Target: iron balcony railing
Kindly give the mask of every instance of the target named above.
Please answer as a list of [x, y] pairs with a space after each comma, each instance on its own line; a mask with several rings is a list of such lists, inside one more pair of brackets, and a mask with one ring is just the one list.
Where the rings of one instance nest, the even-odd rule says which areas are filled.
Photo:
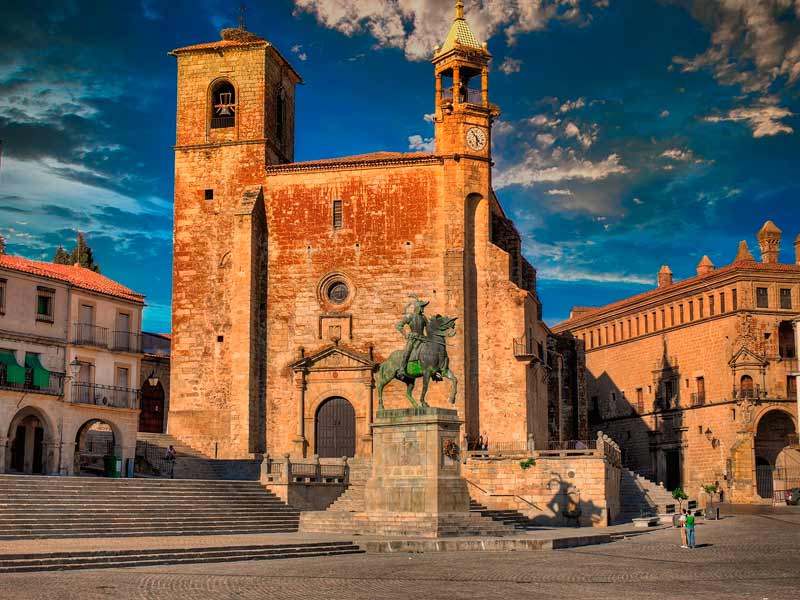
[[77, 323], [73, 323], [73, 344], [80, 345], [100, 347], [107, 348], [109, 341], [109, 332], [108, 328], [100, 327], [91, 324]]
[[142, 338], [141, 334], [135, 333], [128, 331], [115, 331], [113, 334], [112, 350], [119, 351], [137, 353], [141, 352], [142, 342]]
[[230, 128], [235, 127], [236, 121], [235, 116], [229, 116], [225, 117], [215, 117], [211, 119], [211, 129]]
[[520, 338], [513, 338], [513, 350], [515, 358], [526, 359], [530, 359], [536, 357], [536, 350], [534, 347], [534, 340], [530, 339], [527, 335], [524, 335]]
[[703, 406], [706, 401], [706, 397], [705, 392], [697, 392], [691, 394], [692, 406]]
[[26, 367], [26, 377], [24, 383], [12, 383], [7, 380], [6, 366], [0, 362], [0, 389], [56, 396], [61, 396], [64, 392], [64, 387], [65, 373], [50, 372], [49, 383], [46, 387], [42, 387], [34, 385], [33, 378], [33, 370]]
[[[458, 96], [459, 103], [467, 103], [481, 105], [483, 104], [483, 95], [481, 90], [477, 89], [462, 87]], [[451, 86], [443, 89], [442, 96], [442, 100], [453, 100], [455, 88]]]
[[139, 407], [140, 390], [121, 387], [78, 382], [74, 382], [72, 388], [72, 402], [74, 403], [130, 409], [135, 409]]
[[763, 399], [767, 398], [767, 391], [761, 389], [759, 385], [749, 386], [743, 387], [739, 386], [735, 386], [733, 390], [733, 399]]

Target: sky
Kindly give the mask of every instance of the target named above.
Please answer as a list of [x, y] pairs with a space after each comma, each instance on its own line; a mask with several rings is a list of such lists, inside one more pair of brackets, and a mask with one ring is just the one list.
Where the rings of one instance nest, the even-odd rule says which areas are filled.
[[[800, 0], [466, 0], [466, 18], [479, 40], [486, 40], [493, 57], [489, 96], [503, 111], [493, 131], [494, 188], [522, 235], [525, 255], [537, 269], [545, 320], [551, 325], [568, 317], [571, 306], [605, 304], [654, 287], [659, 266], [669, 264], [677, 279], [690, 278], [704, 253], [719, 267], [732, 261], [739, 240], [746, 239], [757, 256], [756, 231], [769, 218], [784, 231], [781, 260], [793, 263], [793, 242], [800, 230]], [[84, 231], [103, 273], [146, 295], [145, 330], [170, 331], [171, 255], [176, 66], [169, 49], [219, 39], [220, 28], [237, 25], [238, 3], [198, 0], [93, 2], [40, 0], [0, 4], [0, 139], [4, 141], [0, 175], [0, 233], [7, 239], [7, 252], [49, 261], [59, 243], [71, 248], [77, 231]], [[434, 81], [430, 59], [434, 46], [443, 42], [454, 12], [452, 0], [249, 0], [246, 15], [247, 28], [273, 42], [305, 79], [297, 94], [296, 161], [386, 150], [427, 150], [431, 148]]]

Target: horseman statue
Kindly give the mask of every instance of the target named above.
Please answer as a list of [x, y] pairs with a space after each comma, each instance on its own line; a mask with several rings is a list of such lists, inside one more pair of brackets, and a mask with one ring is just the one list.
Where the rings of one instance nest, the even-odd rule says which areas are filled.
[[[421, 300], [416, 296], [409, 296], [414, 300], [405, 306], [402, 320], [395, 327], [406, 339], [405, 349], [393, 352], [380, 366], [377, 385], [378, 393], [378, 409], [383, 411], [383, 390], [388, 383], [396, 379], [407, 385], [406, 396], [413, 407], [427, 407], [426, 396], [430, 380], [441, 381], [445, 378], [452, 382], [450, 401], [454, 405], [457, 391], [457, 379], [450, 370], [445, 339], [455, 335], [455, 319], [437, 314], [429, 318], [423, 313], [429, 302]], [[415, 380], [422, 377], [423, 384], [419, 402], [413, 397]]]

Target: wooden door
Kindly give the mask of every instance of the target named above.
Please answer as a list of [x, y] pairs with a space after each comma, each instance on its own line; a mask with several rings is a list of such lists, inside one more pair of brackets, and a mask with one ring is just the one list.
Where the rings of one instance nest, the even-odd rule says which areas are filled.
[[349, 401], [340, 397], [329, 398], [318, 409], [315, 429], [316, 451], [320, 458], [326, 458], [351, 457], [355, 455], [355, 412]]

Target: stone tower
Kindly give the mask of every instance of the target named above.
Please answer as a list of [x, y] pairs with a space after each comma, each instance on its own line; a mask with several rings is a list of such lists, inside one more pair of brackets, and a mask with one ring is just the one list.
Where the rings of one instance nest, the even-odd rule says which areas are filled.
[[175, 166], [172, 361], [174, 378], [168, 431], [218, 457], [244, 457], [264, 449], [263, 337], [266, 285], [266, 229], [261, 187], [267, 165], [293, 161], [294, 131], [294, 91], [301, 78], [269, 42], [241, 28], [223, 30], [221, 40], [177, 49], [170, 53], [177, 58], [177, 125]]
[[757, 235], [763, 264], [764, 263], [774, 264], [779, 262], [779, 254], [782, 231], [771, 221], [767, 221], [759, 231]]

